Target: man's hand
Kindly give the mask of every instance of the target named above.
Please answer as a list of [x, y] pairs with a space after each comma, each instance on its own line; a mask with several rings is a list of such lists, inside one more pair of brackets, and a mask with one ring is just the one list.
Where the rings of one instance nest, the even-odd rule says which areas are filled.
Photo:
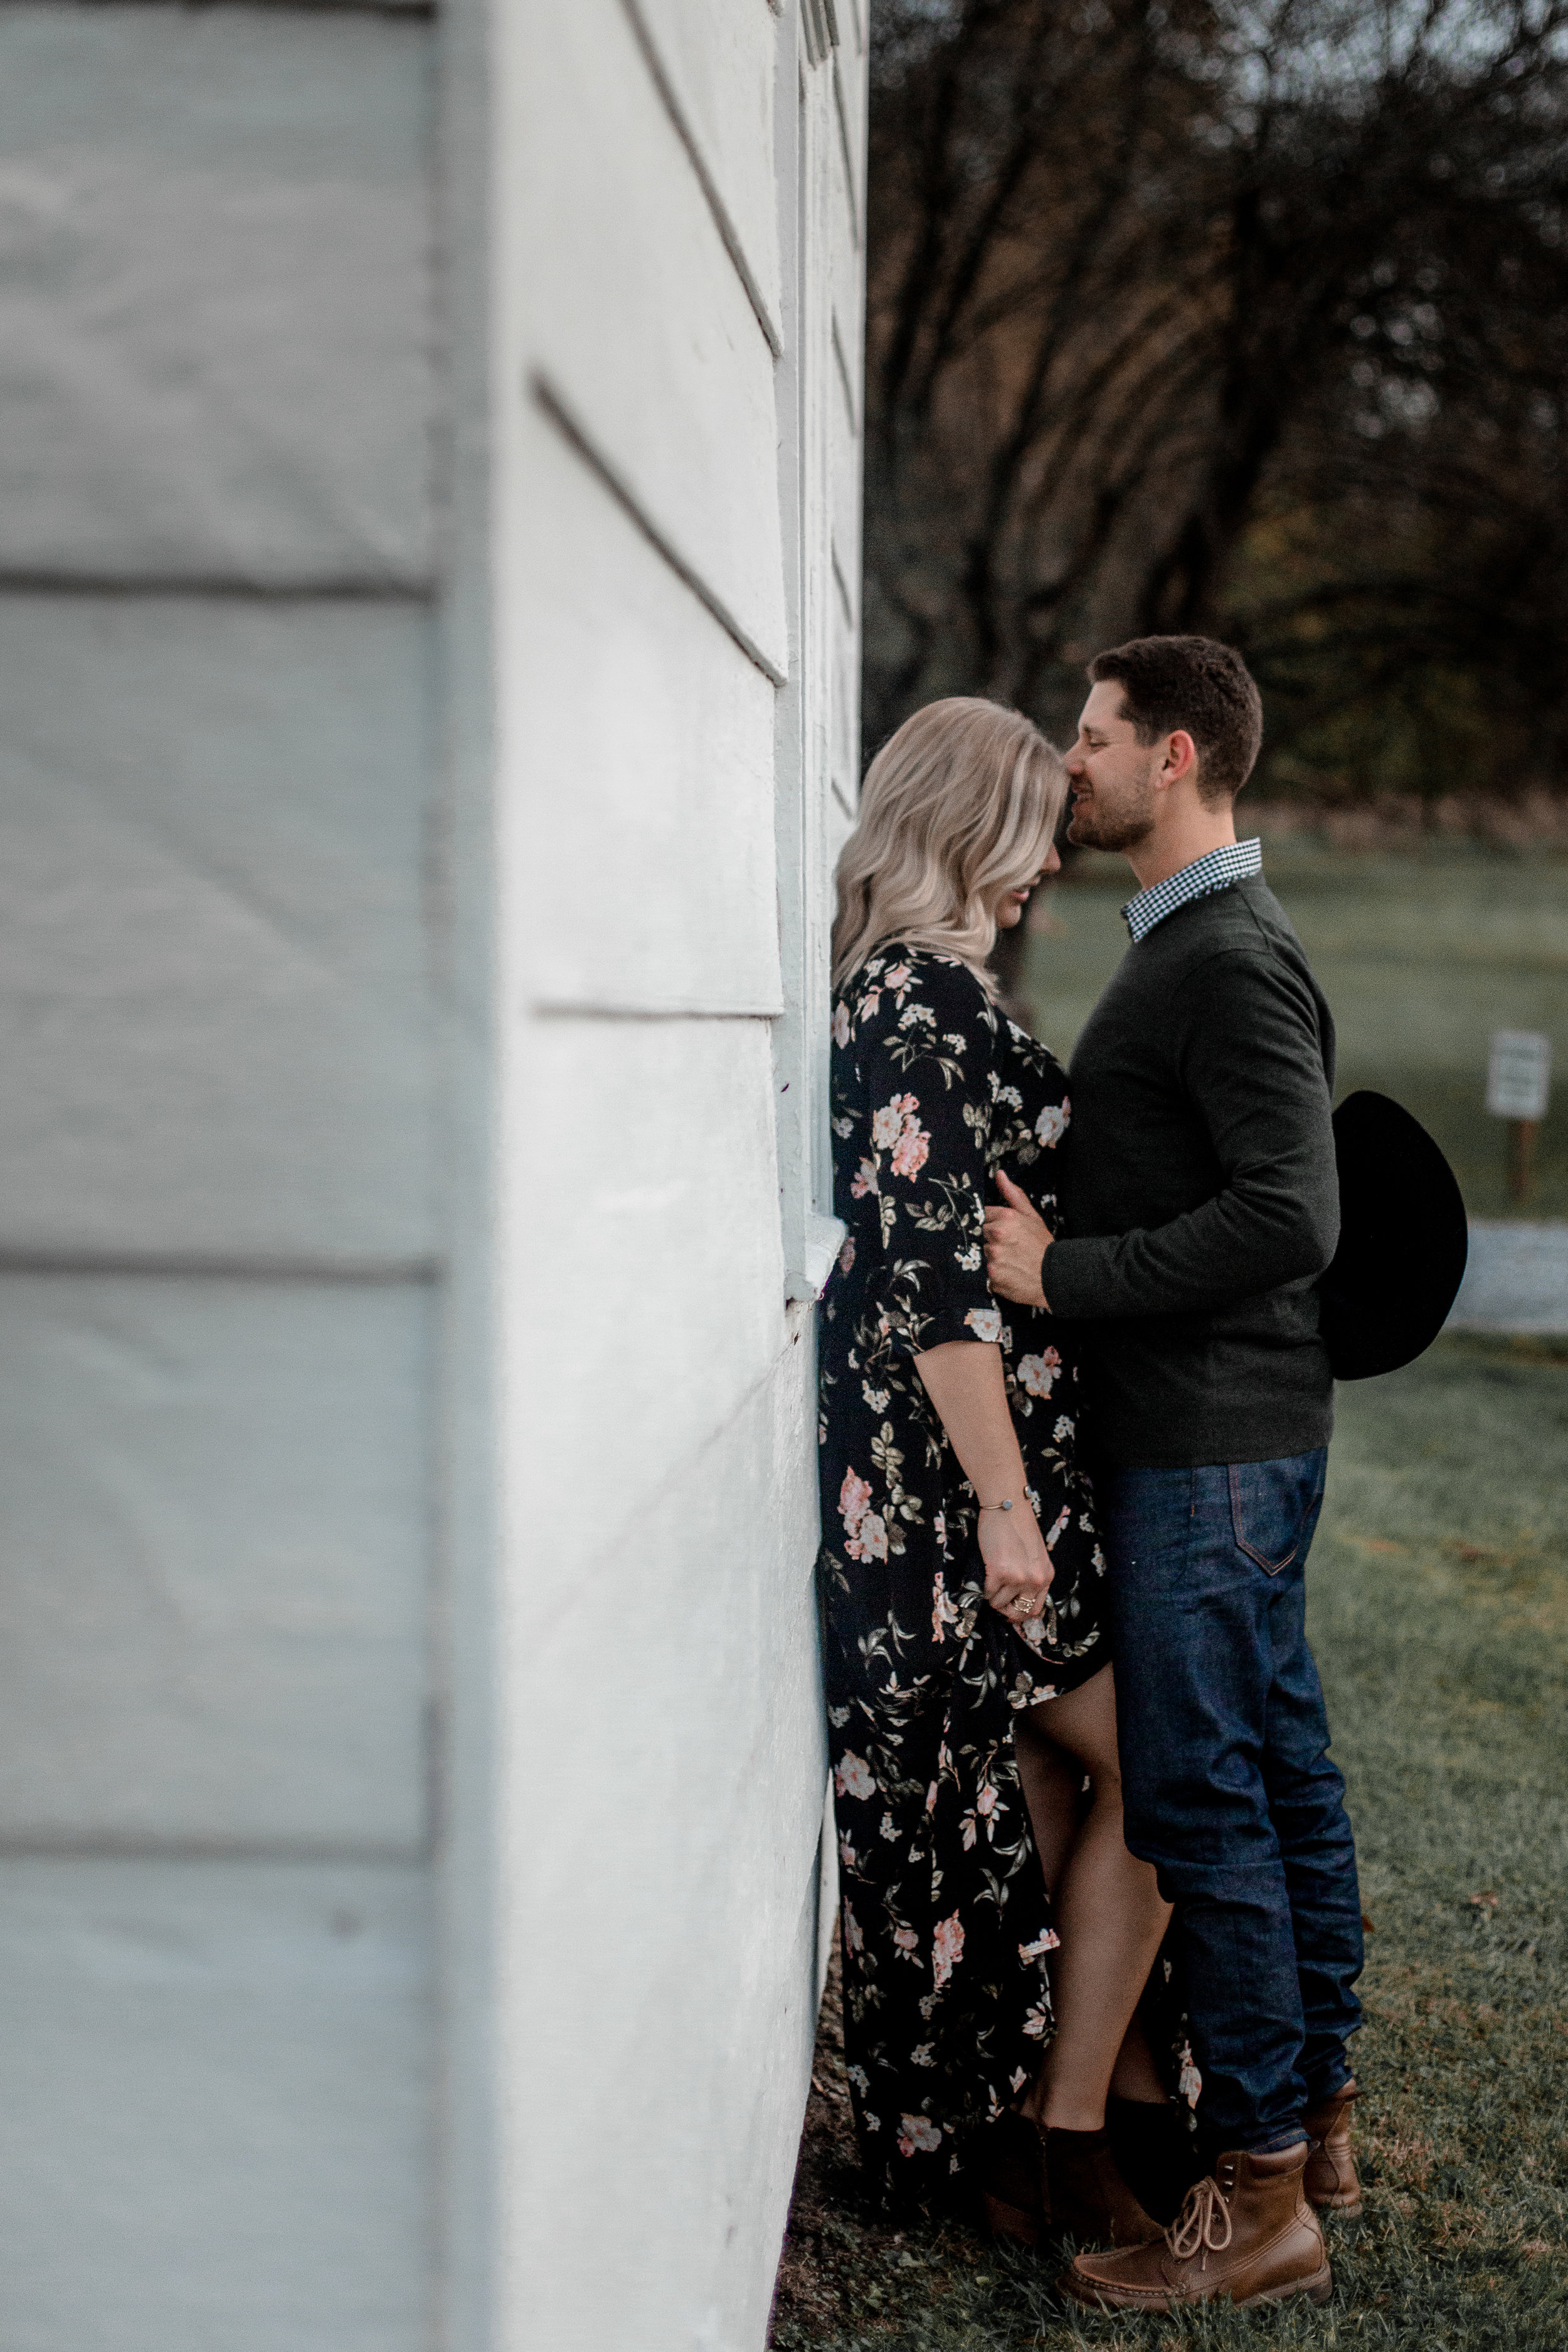
[[1042, 1286], [1042, 1263], [1054, 1237], [1025, 1192], [998, 1169], [995, 1181], [1008, 1206], [985, 1208], [984, 1216], [984, 1244], [988, 1283], [994, 1293], [1014, 1303], [1045, 1308], [1047, 1304]]

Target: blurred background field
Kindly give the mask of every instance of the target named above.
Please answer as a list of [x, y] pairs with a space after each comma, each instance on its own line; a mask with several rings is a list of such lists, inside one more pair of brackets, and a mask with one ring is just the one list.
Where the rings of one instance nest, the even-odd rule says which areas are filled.
[[[1317, 834], [1290, 833], [1265, 838], [1266, 873], [1300, 936], [1335, 1016], [1339, 1044], [1338, 1095], [1366, 1086], [1394, 1096], [1429, 1129], [1456, 1169], [1471, 1217], [1568, 1217], [1568, 854], [1553, 849], [1508, 850], [1462, 839], [1375, 852], [1335, 847]], [[1089, 1013], [1128, 944], [1119, 909], [1135, 887], [1123, 859], [1079, 852], [1060, 882], [1037, 895], [1022, 986], [1038, 1033], [1065, 1062]], [[1496, 1028], [1537, 1030], [1552, 1038], [1555, 1076], [1551, 1109], [1538, 1139], [1533, 1192], [1522, 1207], [1508, 1196], [1505, 1124], [1484, 1110], [1489, 1040]], [[1238, 810], [1238, 832], [1248, 832], [1245, 801]]]

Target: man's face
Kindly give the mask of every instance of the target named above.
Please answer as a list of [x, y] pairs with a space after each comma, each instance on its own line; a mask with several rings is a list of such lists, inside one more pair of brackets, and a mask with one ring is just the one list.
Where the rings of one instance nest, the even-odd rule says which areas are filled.
[[1080, 715], [1077, 740], [1065, 762], [1074, 795], [1068, 838], [1076, 844], [1106, 851], [1127, 851], [1146, 839], [1153, 827], [1156, 805], [1154, 779], [1160, 768], [1162, 746], [1143, 746], [1137, 742], [1131, 721], [1123, 715], [1123, 689], [1117, 681], [1101, 681], [1094, 685]]

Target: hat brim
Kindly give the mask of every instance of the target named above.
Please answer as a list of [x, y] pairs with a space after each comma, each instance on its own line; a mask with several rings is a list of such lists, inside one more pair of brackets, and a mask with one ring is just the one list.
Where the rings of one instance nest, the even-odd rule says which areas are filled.
[[1332, 1117], [1341, 1200], [1341, 1237], [1335, 1257], [1321, 1280], [1320, 1325], [1336, 1380], [1359, 1380], [1397, 1370], [1421, 1354], [1443, 1328], [1463, 1277], [1468, 1256], [1468, 1219], [1458, 1183], [1438, 1145], [1413, 1116], [1387, 1096], [1362, 1089], [1348, 1097]]

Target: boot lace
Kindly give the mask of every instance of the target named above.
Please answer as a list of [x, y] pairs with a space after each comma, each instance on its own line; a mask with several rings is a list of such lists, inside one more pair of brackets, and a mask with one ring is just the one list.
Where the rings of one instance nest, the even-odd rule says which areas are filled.
[[1178, 2260], [1188, 2260], [1200, 2252], [1205, 2268], [1208, 2252], [1220, 2252], [1229, 2246], [1233, 2234], [1233, 2222], [1228, 2205], [1217, 2181], [1211, 2175], [1190, 2189], [1176, 2221], [1164, 2231], [1172, 2252]]

